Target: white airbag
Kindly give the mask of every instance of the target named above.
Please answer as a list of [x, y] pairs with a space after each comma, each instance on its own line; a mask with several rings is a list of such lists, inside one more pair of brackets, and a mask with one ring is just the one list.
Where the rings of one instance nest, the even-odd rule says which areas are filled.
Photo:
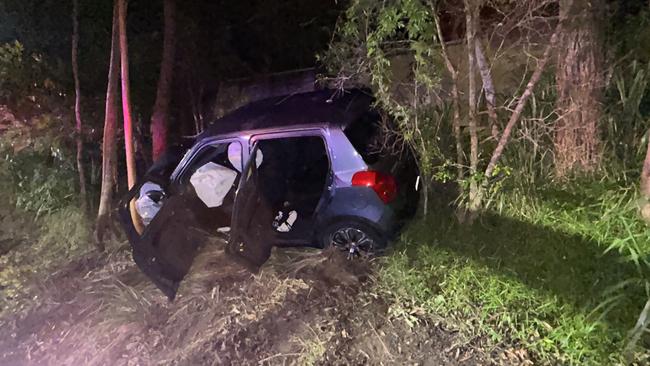
[[237, 172], [229, 168], [210, 162], [201, 167], [191, 176], [190, 181], [193, 186], [198, 197], [205, 203], [208, 208], [212, 208], [221, 206], [225, 197], [232, 187], [238, 174]]
[[162, 202], [154, 202], [146, 193], [153, 191], [158, 191], [162, 192], [163, 190], [161, 186], [157, 184], [150, 182], [146, 182], [141, 188], [139, 194], [139, 198], [137, 199], [135, 204], [136, 210], [140, 217], [144, 225], [147, 226], [153, 219], [161, 208], [162, 206]]

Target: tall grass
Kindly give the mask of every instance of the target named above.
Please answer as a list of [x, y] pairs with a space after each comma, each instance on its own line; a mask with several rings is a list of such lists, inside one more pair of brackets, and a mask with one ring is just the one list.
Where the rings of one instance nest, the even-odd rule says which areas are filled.
[[[379, 286], [392, 300], [391, 313], [410, 321], [416, 321], [422, 313], [443, 318], [448, 324], [461, 330], [469, 337], [485, 338], [493, 346], [505, 345], [522, 347], [531, 352], [537, 362], [545, 364], [612, 364], [625, 362], [623, 351], [631, 329], [646, 300], [647, 259], [650, 252], [650, 234], [642, 221], [637, 218], [636, 190], [612, 182], [587, 180], [563, 184], [549, 184], [539, 190], [512, 189], [495, 198], [492, 210], [484, 215], [470, 228], [442, 218], [445, 214], [412, 225], [404, 235], [394, 255], [387, 257], [379, 275]], [[645, 339], [633, 351], [633, 356], [640, 360], [649, 355], [643, 349]]]
[[57, 122], [46, 116], [40, 116], [44, 129], [24, 134], [12, 130], [0, 136], [0, 153], [3, 157], [0, 164], [0, 244], [7, 243], [4, 248], [0, 247], [0, 312], [35, 303], [38, 289], [26, 285], [48, 277], [52, 272], [91, 249], [91, 223], [88, 216], [80, 209], [76, 193], [77, 184], [73, 157], [60, 139], [56, 137], [56, 129], [50, 125]]

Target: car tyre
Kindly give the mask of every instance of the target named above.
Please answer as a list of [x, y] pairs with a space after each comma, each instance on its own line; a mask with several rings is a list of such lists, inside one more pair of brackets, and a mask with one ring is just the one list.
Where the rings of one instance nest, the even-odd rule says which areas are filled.
[[369, 225], [362, 222], [346, 220], [342, 220], [329, 225], [319, 233], [319, 238], [321, 245], [324, 249], [334, 247], [345, 253], [348, 259], [368, 259], [380, 254], [387, 248], [387, 239], [376, 230]]

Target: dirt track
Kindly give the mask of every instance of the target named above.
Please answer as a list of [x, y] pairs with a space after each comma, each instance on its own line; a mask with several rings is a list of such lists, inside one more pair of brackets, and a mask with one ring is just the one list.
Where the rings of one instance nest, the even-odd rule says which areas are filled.
[[223, 252], [223, 242], [215, 240], [203, 250], [180, 289], [177, 299], [171, 303], [147, 281], [131, 261], [128, 248], [124, 247], [103, 258], [93, 255], [69, 264], [42, 283], [41, 305], [23, 314], [0, 318], [0, 365], [42, 364], [48, 365], [267, 364], [387, 365], [392, 364], [428, 365], [491, 364], [486, 355], [462, 344], [453, 333], [424, 320], [411, 328], [401, 320], [391, 320], [388, 315], [388, 305], [372, 291], [372, 269], [361, 266], [352, 266], [337, 253], [300, 249], [277, 250], [259, 274], [253, 275], [229, 261]]

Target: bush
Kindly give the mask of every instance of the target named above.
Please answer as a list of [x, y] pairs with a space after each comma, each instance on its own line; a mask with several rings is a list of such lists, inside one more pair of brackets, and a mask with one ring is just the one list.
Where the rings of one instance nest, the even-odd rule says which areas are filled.
[[0, 45], [0, 98], [4, 99], [8, 98], [24, 88], [27, 83], [28, 86], [27, 74], [24, 69], [23, 55], [24, 49], [21, 43], [17, 41], [13, 43], [8, 43]]
[[47, 131], [52, 123], [50, 116], [41, 117], [42, 130], [46, 131], [41, 135], [26, 135], [19, 132], [13, 131], [2, 136], [0, 140], [0, 153], [5, 156], [0, 165], [0, 175], [4, 176], [5, 187], [3, 187], [6, 192], [11, 192], [12, 202], [17, 208], [34, 213], [36, 217], [56, 212], [76, 202], [76, 171], [72, 153], [66, 150], [61, 139], [55, 132]]

